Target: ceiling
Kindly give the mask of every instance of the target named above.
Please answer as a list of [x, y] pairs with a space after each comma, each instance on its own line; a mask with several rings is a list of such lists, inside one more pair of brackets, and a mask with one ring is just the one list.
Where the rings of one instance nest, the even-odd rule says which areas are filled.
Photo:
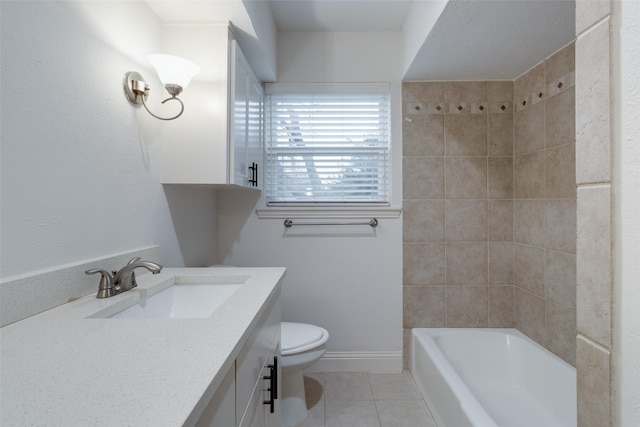
[[[514, 79], [533, 66], [575, 39], [575, 0], [449, 0], [440, 16], [430, 18], [435, 22], [404, 74], [404, 80], [483, 80]], [[297, 31], [371, 32], [404, 31], [410, 22], [416, 23], [414, 3], [442, 3], [442, 0], [146, 0], [163, 22], [207, 22], [232, 21], [236, 27], [252, 27], [250, 12], [258, 6], [269, 11], [266, 16], [271, 15], [276, 30], [280, 32]], [[417, 23], [423, 22], [420, 16]]]
[[492, 80], [516, 78], [575, 39], [575, 1], [568, 0], [450, 0], [404, 76], [405, 80]]
[[401, 31], [410, 8], [412, 1], [408, 0], [269, 0], [274, 20], [279, 31], [333, 31], [337, 32], [354, 31]]

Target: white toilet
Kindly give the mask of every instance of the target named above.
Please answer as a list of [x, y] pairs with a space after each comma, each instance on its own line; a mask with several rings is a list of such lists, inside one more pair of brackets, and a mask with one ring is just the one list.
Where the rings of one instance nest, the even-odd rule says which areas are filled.
[[326, 343], [329, 337], [328, 331], [323, 328], [314, 325], [299, 323], [281, 322], [281, 335], [282, 399], [282, 427], [292, 427], [299, 423], [306, 418], [307, 414], [303, 374], [303, 370], [318, 360], [326, 352]]

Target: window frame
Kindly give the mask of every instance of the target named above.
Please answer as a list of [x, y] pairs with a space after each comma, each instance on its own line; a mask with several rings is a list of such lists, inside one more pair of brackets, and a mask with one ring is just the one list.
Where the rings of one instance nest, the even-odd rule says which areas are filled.
[[[265, 83], [265, 97], [271, 94], [358, 94], [382, 94], [388, 97], [388, 108], [387, 127], [388, 140], [385, 149], [385, 158], [384, 162], [385, 174], [383, 183], [385, 200], [377, 201], [373, 200], [357, 201], [282, 201], [270, 202], [267, 198], [268, 189], [265, 187], [263, 194], [264, 209], [259, 209], [255, 212], [262, 218], [275, 217], [281, 218], [294, 212], [299, 218], [320, 216], [325, 217], [358, 218], [375, 214], [381, 217], [397, 217], [400, 213], [390, 209], [392, 197], [392, 125], [392, 96], [390, 83], [321, 83], [297, 84]], [[267, 182], [267, 156], [269, 132], [265, 130], [264, 135], [265, 139], [263, 152], [265, 157], [265, 182]], [[267, 108], [265, 100], [265, 127], [272, 119], [266, 115]]]

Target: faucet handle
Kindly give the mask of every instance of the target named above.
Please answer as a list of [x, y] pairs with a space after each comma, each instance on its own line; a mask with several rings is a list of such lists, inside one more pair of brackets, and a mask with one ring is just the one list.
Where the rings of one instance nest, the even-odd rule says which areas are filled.
[[108, 271], [100, 269], [91, 269], [85, 271], [85, 274], [90, 275], [100, 273], [101, 275], [101, 279], [99, 284], [99, 288], [97, 293], [96, 298], [105, 298], [113, 296], [118, 293], [113, 283], [113, 279], [112, 275]]

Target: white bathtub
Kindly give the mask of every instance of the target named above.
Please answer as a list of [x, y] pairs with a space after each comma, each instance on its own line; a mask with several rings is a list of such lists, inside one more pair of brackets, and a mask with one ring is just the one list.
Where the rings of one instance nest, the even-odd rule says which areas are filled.
[[576, 374], [574, 368], [515, 329], [412, 329], [410, 370], [439, 427], [573, 427], [577, 426], [576, 401]]

